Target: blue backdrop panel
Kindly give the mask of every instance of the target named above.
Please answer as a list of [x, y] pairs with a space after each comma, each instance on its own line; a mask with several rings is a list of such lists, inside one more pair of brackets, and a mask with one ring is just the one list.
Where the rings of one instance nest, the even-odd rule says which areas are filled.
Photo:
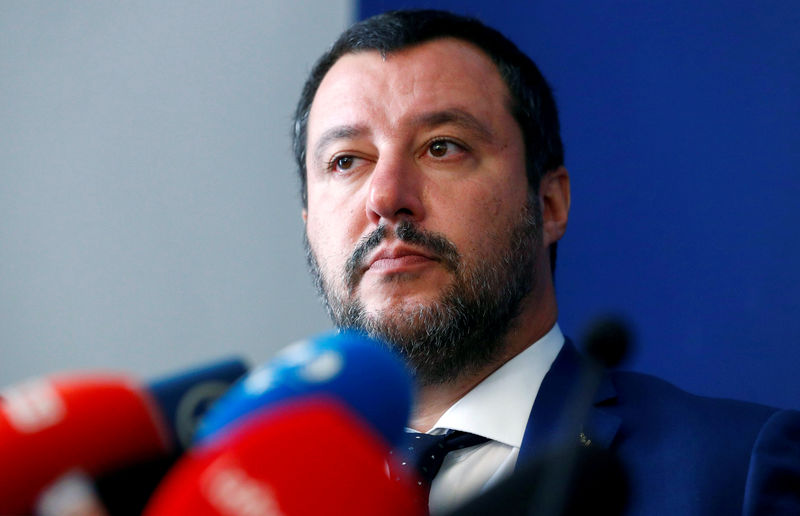
[[441, 8], [478, 17], [505, 33], [536, 61], [553, 86], [560, 106], [567, 165], [573, 180], [573, 205], [568, 233], [560, 248], [557, 281], [562, 327], [575, 336], [590, 318], [608, 311], [623, 314], [634, 323], [639, 345], [628, 367], [659, 375], [690, 391], [800, 409], [800, 308], [800, 249], [797, 226], [800, 221], [800, 31], [800, 9], [794, 1], [736, 4], [724, 0], [651, 2], [610, 1], [538, 2], [452, 1], [403, 2], [361, 0], [360, 17], [403, 6]]

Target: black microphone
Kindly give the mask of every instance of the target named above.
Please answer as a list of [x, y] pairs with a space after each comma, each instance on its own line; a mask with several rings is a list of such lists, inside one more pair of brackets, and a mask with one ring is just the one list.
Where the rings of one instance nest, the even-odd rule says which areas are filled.
[[[514, 473], [483, 494], [448, 513], [447, 516], [482, 516], [488, 514], [502, 514], [506, 516], [574, 516], [590, 514], [620, 515], [624, 512], [629, 494], [627, 477], [623, 466], [613, 453], [600, 447], [576, 445], [572, 447], [564, 447], [545, 454], [537, 459], [520, 465]], [[567, 465], [567, 476], [557, 471], [563, 471]]]
[[153, 492], [169, 470], [190, 445], [199, 421], [213, 402], [221, 396], [240, 378], [248, 371], [248, 365], [241, 360], [234, 358], [218, 361], [208, 365], [165, 377], [150, 383], [150, 387], [163, 411], [174, 446], [165, 454], [145, 460], [138, 461], [104, 473], [94, 479], [94, 487], [98, 498], [111, 516], [140, 516]]
[[590, 446], [573, 438], [580, 434], [606, 369], [618, 366], [623, 361], [631, 346], [632, 334], [624, 320], [616, 315], [599, 318], [588, 326], [582, 339], [585, 356], [572, 394], [560, 421], [552, 422], [560, 428], [557, 435], [565, 437], [562, 442], [535, 460], [517, 466], [515, 473], [481, 495], [451, 512], [447, 516], [475, 516], [500, 512], [505, 515], [514, 516], [532, 515], [541, 516], [583, 515], [600, 512], [606, 515], [615, 515], [624, 513], [629, 495], [629, 485], [625, 469], [617, 457], [610, 451], [598, 446]]
[[586, 329], [581, 340], [584, 352], [594, 363], [610, 369], [617, 367], [631, 354], [634, 340], [630, 325], [622, 317], [615, 315], [607, 315], [596, 318]]

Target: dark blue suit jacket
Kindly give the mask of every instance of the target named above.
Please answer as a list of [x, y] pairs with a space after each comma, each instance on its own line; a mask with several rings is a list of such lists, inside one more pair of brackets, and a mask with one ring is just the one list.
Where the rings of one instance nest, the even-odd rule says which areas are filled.
[[[744, 515], [800, 514], [800, 412], [773, 408], [749, 403], [691, 395], [662, 380], [644, 374], [621, 372], [606, 372], [603, 378], [583, 428], [586, 438], [615, 452], [628, 471], [631, 485], [631, 496], [628, 513], [632, 515]], [[580, 376], [582, 357], [568, 341], [544, 379], [534, 404], [521, 446], [519, 462], [530, 460], [563, 438], [554, 422], [561, 420]]]

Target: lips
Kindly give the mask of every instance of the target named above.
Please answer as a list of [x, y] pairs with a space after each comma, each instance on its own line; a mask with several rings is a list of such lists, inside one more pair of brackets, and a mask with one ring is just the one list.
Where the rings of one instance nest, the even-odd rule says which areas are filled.
[[436, 257], [424, 251], [404, 246], [390, 248], [384, 248], [377, 251], [368, 262], [366, 269], [374, 271], [388, 271], [398, 269], [412, 267], [421, 264], [437, 261]]

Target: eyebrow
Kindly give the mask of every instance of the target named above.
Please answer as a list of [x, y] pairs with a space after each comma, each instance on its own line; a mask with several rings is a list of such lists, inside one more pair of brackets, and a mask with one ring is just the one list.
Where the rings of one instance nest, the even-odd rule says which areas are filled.
[[475, 133], [482, 139], [486, 141], [493, 141], [493, 133], [488, 126], [473, 115], [468, 112], [458, 108], [449, 109], [422, 114], [414, 118], [413, 122], [417, 125], [431, 128], [449, 124], [453, 124]]
[[359, 125], [342, 125], [335, 126], [324, 131], [315, 145], [314, 150], [314, 158], [316, 162], [321, 162], [323, 150], [330, 144], [338, 140], [355, 138], [368, 132], [366, 127]]

